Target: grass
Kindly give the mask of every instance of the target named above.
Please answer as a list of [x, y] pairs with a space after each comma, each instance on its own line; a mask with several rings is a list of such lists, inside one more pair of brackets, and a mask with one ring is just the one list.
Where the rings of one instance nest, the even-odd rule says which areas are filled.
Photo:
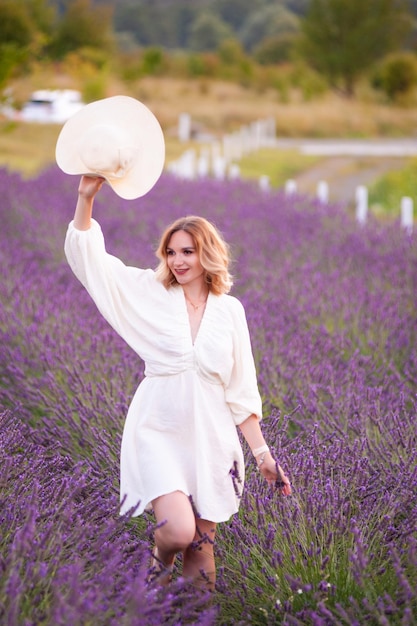
[[[168, 76], [144, 76], [127, 83], [114, 73], [103, 76], [102, 95], [95, 98], [123, 93], [137, 98], [149, 106], [159, 119], [166, 133], [176, 126], [180, 113], [187, 112], [191, 113], [195, 122], [207, 131], [222, 134], [233, 131], [255, 120], [274, 116], [278, 135], [284, 137], [408, 137], [414, 136], [417, 125], [417, 108], [412, 106], [404, 107], [382, 103], [366, 84], [359, 87], [357, 97], [348, 99], [330, 91], [310, 99], [303, 97], [302, 90], [291, 88], [284, 99], [278, 89], [259, 85], [247, 86], [234, 82], [209, 78], [183, 78]], [[84, 94], [90, 93], [88, 87], [91, 77], [82, 63], [69, 63], [58, 66], [34, 66], [32, 73], [16, 79], [8, 86], [8, 90], [17, 103], [23, 104], [33, 90], [44, 88], [77, 88]], [[96, 81], [97, 70], [93, 77]]]
[[26, 177], [31, 177], [35, 176], [52, 163], [54, 159], [54, 151], [60, 127], [56, 125], [40, 124], [26, 124], [19, 122], [2, 120], [0, 123], [0, 165], [7, 167], [11, 171], [17, 171]]
[[[15, 121], [0, 120], [0, 165], [12, 171], [20, 172], [26, 178], [35, 177], [45, 169], [55, 163], [55, 146], [62, 125], [48, 124], [26, 123]], [[174, 138], [166, 136], [167, 162], [177, 158], [188, 145], [182, 144]]]
[[[357, 137], [412, 137], [417, 126], [417, 109], [388, 106], [377, 101], [364, 89], [359, 98], [348, 100], [330, 92], [307, 102], [294, 90], [284, 102], [277, 90], [248, 88], [239, 84], [211, 79], [190, 79], [146, 77], [128, 84], [113, 76], [106, 81], [104, 97], [122, 93], [136, 97], [150, 107], [160, 121], [163, 128], [166, 142], [166, 161], [167, 165], [189, 148], [199, 151], [202, 145], [195, 139], [186, 144], [179, 142], [177, 138], [178, 117], [184, 111], [189, 112], [196, 129], [208, 134], [215, 140], [257, 119], [274, 118], [278, 137], [352, 138]], [[60, 130], [60, 125], [29, 124], [0, 118], [0, 166], [19, 172], [26, 178], [34, 177], [55, 162], [54, 154], [56, 141]], [[244, 157], [238, 164], [243, 177], [257, 179], [263, 175], [268, 176], [272, 186], [281, 186], [289, 179], [306, 170], [321, 160], [317, 157], [307, 157], [294, 150], [265, 149]], [[64, 68], [54, 72], [43, 66], [28, 76], [15, 80], [10, 89], [16, 102], [22, 104], [34, 89], [47, 87], [56, 88], [83, 88], [82, 79]], [[389, 213], [390, 206], [398, 208], [398, 199], [394, 203], [391, 198], [414, 194], [413, 187], [408, 178], [413, 170], [411, 166], [396, 175], [388, 175], [372, 190], [371, 199], [375, 214]]]
[[258, 179], [263, 175], [268, 176], [270, 182], [273, 187], [281, 187], [288, 180], [317, 163], [320, 159], [319, 157], [307, 156], [302, 154], [295, 150], [281, 150], [269, 148], [263, 148], [255, 153], [244, 157], [239, 163], [240, 170], [242, 177]]
[[369, 204], [374, 214], [379, 215], [397, 215], [400, 201], [403, 196], [408, 196], [412, 198], [417, 198], [417, 159], [415, 158], [409, 160], [402, 170], [389, 172], [378, 180], [371, 188], [369, 194]]
[[[26, 178], [32, 178], [55, 162], [55, 147], [61, 126], [54, 124], [40, 124], [1, 120], [0, 125], [0, 165], [10, 170], [19, 172]], [[317, 162], [317, 158], [303, 155], [294, 150], [263, 149], [245, 157], [238, 163], [243, 177], [257, 179], [264, 174], [270, 178], [271, 185], [278, 186], [284, 184], [287, 179]], [[180, 142], [175, 136], [173, 132], [169, 132], [165, 134], [166, 152], [166, 165], [177, 159], [188, 149], [194, 149], [198, 153], [203, 144], [195, 140], [185, 143]]]

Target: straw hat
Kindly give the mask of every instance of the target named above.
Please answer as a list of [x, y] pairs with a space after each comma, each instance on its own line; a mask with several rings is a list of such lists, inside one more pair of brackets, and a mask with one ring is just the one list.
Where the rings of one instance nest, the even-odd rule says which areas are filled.
[[165, 155], [165, 145], [162, 130], [155, 116], [145, 105], [133, 98], [126, 96], [115, 96], [87, 104], [67, 121], [62, 128], [56, 144], [56, 161], [61, 170], [67, 174], [103, 176], [119, 196], [126, 199], [133, 199], [144, 195], [155, 185], [163, 170]]

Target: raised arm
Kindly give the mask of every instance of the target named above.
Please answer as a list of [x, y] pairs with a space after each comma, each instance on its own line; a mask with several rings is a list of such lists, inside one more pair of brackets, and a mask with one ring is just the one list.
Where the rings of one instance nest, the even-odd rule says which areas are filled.
[[82, 176], [79, 184], [78, 193], [78, 199], [74, 216], [74, 227], [79, 230], [88, 230], [91, 226], [91, 220], [94, 200], [95, 196], [100, 189], [104, 181], [104, 179], [100, 177]]

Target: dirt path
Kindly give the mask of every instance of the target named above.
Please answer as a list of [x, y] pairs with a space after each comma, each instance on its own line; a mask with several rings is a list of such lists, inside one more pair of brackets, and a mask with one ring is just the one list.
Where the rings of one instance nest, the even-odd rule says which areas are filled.
[[302, 153], [321, 157], [320, 161], [314, 166], [297, 176], [295, 180], [298, 192], [317, 195], [317, 186], [320, 181], [326, 181], [329, 189], [329, 200], [354, 205], [356, 188], [360, 185], [369, 186], [382, 176], [388, 172], [402, 169], [410, 157], [417, 157], [417, 139], [406, 139], [345, 140], [329, 139], [319, 140], [275, 139], [275, 145], [281, 149], [298, 150]]
[[360, 185], [364, 185], [368, 187], [380, 177], [390, 171], [402, 169], [406, 161], [406, 157], [365, 157], [343, 156], [336, 156], [327, 158], [295, 178], [298, 192], [316, 196], [318, 181], [326, 181], [329, 189], [329, 201], [350, 204], [354, 204], [356, 188]]

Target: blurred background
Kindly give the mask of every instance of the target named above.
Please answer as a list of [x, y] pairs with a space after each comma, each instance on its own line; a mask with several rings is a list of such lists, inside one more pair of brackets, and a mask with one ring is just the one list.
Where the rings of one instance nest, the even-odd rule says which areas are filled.
[[[257, 120], [273, 119], [276, 142], [242, 158], [239, 164], [243, 177], [267, 176], [273, 186], [283, 185], [288, 178], [299, 177], [322, 164], [317, 176], [327, 173], [341, 180], [368, 170], [371, 202], [383, 213], [388, 213], [401, 195], [415, 196], [417, 97], [417, 0], [167, 0], [0, 0], [0, 165], [32, 177], [54, 162], [55, 141], [64, 120], [80, 104], [121, 93], [137, 98], [149, 106], [162, 124], [167, 144], [167, 164], [174, 161], [187, 149], [217, 140]], [[350, 149], [349, 159], [340, 151], [332, 154], [300, 150], [299, 139], [382, 141], [380, 152]], [[59, 96], [68, 99], [59, 116], [54, 117], [50, 100]], [[179, 134], [179, 120], [184, 113], [190, 118], [187, 136]], [[328, 165], [337, 159], [340, 166], [332, 174]]]

